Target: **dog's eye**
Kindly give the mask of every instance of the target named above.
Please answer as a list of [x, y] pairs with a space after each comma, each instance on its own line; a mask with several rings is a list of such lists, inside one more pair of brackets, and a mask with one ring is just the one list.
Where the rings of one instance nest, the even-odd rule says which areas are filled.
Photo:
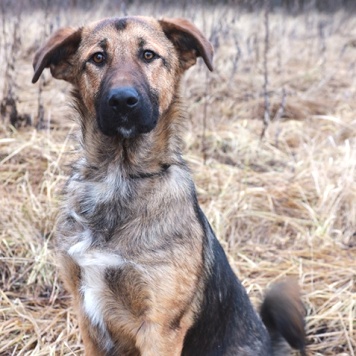
[[96, 64], [100, 64], [104, 63], [105, 59], [105, 55], [103, 53], [99, 52], [95, 53], [91, 58], [91, 60]]
[[150, 50], [145, 50], [143, 53], [143, 59], [148, 62], [149, 62], [156, 58], [157, 57], [156, 53]]

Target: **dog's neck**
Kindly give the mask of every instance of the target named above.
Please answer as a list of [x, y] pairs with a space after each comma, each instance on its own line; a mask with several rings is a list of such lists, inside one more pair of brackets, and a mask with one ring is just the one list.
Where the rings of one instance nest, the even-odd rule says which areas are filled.
[[131, 139], [124, 139], [118, 136], [110, 137], [103, 135], [98, 128], [95, 118], [88, 120], [88, 114], [84, 113], [79, 105], [78, 111], [81, 117], [82, 139], [83, 152], [86, 162], [87, 170], [96, 171], [98, 176], [102, 175], [114, 164], [119, 167], [122, 176], [133, 179], [143, 179], [161, 175], [165, 173], [170, 166], [175, 164], [182, 165], [183, 161], [181, 154], [182, 143], [181, 138], [182, 127], [185, 120], [182, 113], [178, 96], [172, 103], [168, 110], [159, 118], [156, 128], [149, 133], [140, 135]]

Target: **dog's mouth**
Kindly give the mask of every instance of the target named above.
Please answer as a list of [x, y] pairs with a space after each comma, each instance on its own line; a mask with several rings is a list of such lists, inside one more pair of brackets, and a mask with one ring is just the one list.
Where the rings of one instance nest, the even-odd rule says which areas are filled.
[[98, 121], [99, 130], [106, 136], [118, 136], [122, 138], [127, 139], [134, 138], [142, 134], [149, 133], [155, 128], [157, 123], [157, 119], [150, 120], [147, 124], [141, 123], [137, 123], [137, 122], [131, 118], [131, 120], [124, 120], [124, 121], [119, 118], [109, 118], [101, 119], [99, 116]]
[[135, 128], [131, 127], [131, 128], [130, 128], [121, 127], [117, 128], [117, 133], [124, 138], [135, 138], [133, 137], [137, 136]]
[[155, 127], [156, 125], [156, 121], [154, 121], [151, 126], [144, 125], [138, 126], [140, 127], [134, 126], [127, 127], [125, 126], [121, 126], [117, 127], [117, 134], [123, 138], [127, 139], [128, 138], [133, 138], [139, 135], [151, 132]]

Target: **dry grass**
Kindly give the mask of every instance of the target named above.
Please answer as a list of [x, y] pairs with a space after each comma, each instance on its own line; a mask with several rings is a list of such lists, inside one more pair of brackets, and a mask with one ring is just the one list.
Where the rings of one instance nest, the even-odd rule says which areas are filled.
[[[288, 275], [298, 276], [307, 310], [308, 355], [356, 355], [356, 289], [355, 284], [356, 252], [356, 48], [351, 45], [356, 39], [356, 19], [343, 12], [331, 15], [323, 15], [312, 12], [292, 18], [278, 13], [270, 15], [270, 47], [268, 57], [272, 121], [262, 142], [260, 136], [263, 126], [263, 14], [244, 14], [232, 9], [220, 7], [190, 10], [151, 8], [139, 10], [145, 14], [184, 16], [192, 19], [210, 36], [216, 48], [215, 71], [208, 75], [202, 63], [187, 73], [183, 84], [189, 120], [185, 153], [194, 174], [200, 201], [239, 276], [257, 306], [261, 300], [265, 289], [271, 282]], [[79, 355], [82, 350], [76, 319], [70, 307], [69, 299], [58, 280], [51, 247], [60, 190], [68, 172], [66, 165], [71, 159], [70, 153], [75, 144], [69, 138], [75, 126], [69, 119], [67, 95], [70, 88], [64, 83], [54, 82], [46, 72], [41, 100], [44, 104], [46, 129], [38, 131], [32, 127], [16, 130], [3, 125], [0, 130], [0, 207], [0, 355]], [[79, 23], [108, 14], [103, 8], [90, 12], [71, 11], [71, 17], [65, 11], [47, 21], [43, 12], [29, 15], [23, 14], [20, 29], [22, 42], [15, 70], [19, 113], [29, 113], [36, 120], [38, 109], [38, 87], [30, 85], [32, 73], [31, 60], [45, 27]], [[6, 26], [10, 32], [12, 20], [9, 16]], [[2, 39], [0, 54], [5, 50]], [[130, 15], [137, 12], [128, 8]]]

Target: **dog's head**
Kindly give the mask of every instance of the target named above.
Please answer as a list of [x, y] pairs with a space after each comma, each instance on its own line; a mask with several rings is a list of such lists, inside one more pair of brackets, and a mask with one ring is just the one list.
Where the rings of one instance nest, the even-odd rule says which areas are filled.
[[169, 19], [157, 20], [145, 17], [127, 17], [106, 19], [78, 29], [66, 28], [58, 30], [36, 54], [33, 64], [35, 71], [32, 82], [36, 82], [45, 68], [49, 67], [54, 78], [66, 80], [74, 85], [89, 117], [95, 117], [100, 130], [104, 135], [111, 136], [118, 135], [125, 138], [131, 138], [154, 129], [160, 116], [168, 109], [174, 97], [181, 74], [195, 63], [198, 56], [202, 57], [210, 70], [212, 70], [213, 49], [211, 45], [196, 27], [185, 19]]

